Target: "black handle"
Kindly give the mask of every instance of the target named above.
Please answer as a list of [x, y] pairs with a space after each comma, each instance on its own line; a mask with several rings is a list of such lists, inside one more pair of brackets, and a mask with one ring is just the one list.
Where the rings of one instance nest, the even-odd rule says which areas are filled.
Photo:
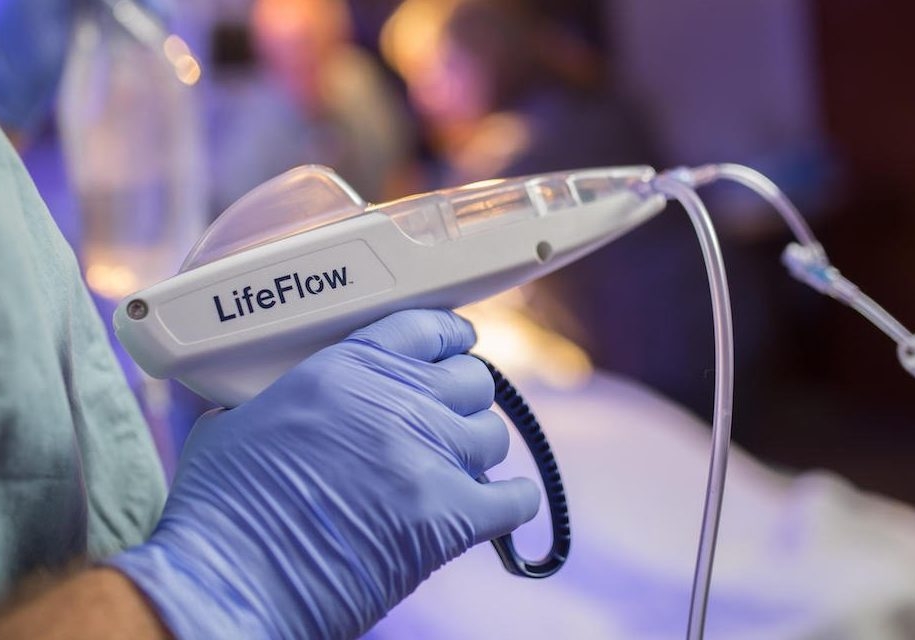
[[[549, 444], [536, 418], [520, 394], [498, 369], [484, 358], [475, 356], [483, 362], [489, 370], [495, 382], [495, 402], [507, 416], [522, 437], [535, 462], [542, 480], [550, 511], [552, 530], [552, 544], [548, 553], [541, 559], [534, 561], [521, 558], [515, 548], [511, 533], [491, 541], [506, 570], [515, 575], [532, 578], [545, 578], [559, 570], [568, 558], [571, 539], [568, 508], [559, 469]], [[477, 480], [484, 483], [489, 481], [483, 473]]]

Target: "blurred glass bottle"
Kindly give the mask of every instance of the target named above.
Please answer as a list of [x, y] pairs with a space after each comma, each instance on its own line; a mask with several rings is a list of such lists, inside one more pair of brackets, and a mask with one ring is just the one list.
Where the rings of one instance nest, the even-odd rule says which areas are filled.
[[183, 40], [167, 32], [159, 21], [133, 0], [96, 0], [85, 4], [76, 25], [61, 88], [58, 117], [64, 155], [82, 214], [82, 263], [89, 286], [103, 297], [117, 299], [174, 274], [205, 226], [207, 197], [202, 131], [194, 86], [200, 77], [200, 67]]

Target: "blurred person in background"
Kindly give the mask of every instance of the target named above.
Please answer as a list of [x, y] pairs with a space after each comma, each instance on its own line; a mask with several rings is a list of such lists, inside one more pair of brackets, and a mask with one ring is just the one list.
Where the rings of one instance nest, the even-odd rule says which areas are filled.
[[407, 0], [390, 20], [382, 35], [382, 50], [406, 82], [411, 101], [418, 112], [440, 163], [439, 174], [429, 179], [434, 183], [452, 185], [481, 179], [591, 166], [651, 163], [656, 155], [647, 122], [630, 99], [607, 80], [607, 68], [600, 51], [580, 34], [555, 19], [535, 3], [510, 0], [447, 0], [431, 3], [420, 0]]
[[[545, 4], [512, 0], [407, 0], [393, 15], [382, 32], [382, 52], [406, 82], [410, 99], [419, 114], [436, 158], [425, 171], [427, 186], [444, 186], [484, 179], [599, 166], [648, 164], [656, 167], [662, 164], [645, 110], [615, 81], [600, 47], [584, 35], [587, 21], [601, 23], [600, 6], [573, 21], [561, 20]], [[712, 332], [705, 271], [687, 217], [671, 211], [618, 240], [609, 247], [527, 287], [530, 311], [540, 320], [583, 345], [599, 367], [635, 377], [705, 415], [711, 405]]]
[[214, 178], [214, 208], [218, 214], [251, 188], [295, 166], [312, 163], [331, 166], [366, 199], [380, 202], [397, 189], [393, 186], [413, 147], [413, 136], [403, 103], [384, 75], [378, 63], [352, 41], [352, 18], [344, 0], [256, 0], [251, 6], [248, 25], [242, 30], [257, 66], [251, 73], [217, 75], [210, 123]]

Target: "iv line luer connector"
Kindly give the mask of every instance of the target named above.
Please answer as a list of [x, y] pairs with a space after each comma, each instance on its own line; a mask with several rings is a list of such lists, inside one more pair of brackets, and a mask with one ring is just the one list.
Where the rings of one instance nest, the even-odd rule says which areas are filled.
[[839, 271], [831, 265], [821, 245], [817, 244], [807, 245], [792, 242], [787, 246], [782, 254], [782, 261], [794, 278], [822, 293], [846, 303], [850, 303], [856, 287], [842, 277]]
[[906, 342], [899, 344], [898, 351], [898, 355], [900, 362], [909, 374], [915, 377], [915, 335]]

